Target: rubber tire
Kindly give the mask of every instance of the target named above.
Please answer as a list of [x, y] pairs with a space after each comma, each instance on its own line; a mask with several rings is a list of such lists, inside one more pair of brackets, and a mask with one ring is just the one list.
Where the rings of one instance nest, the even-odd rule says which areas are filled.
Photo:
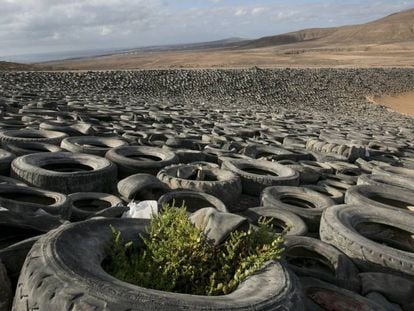
[[[45, 189], [68, 194], [78, 192], [98, 192], [111, 193], [115, 190], [116, 182], [117, 169], [115, 165], [106, 159], [99, 156], [76, 153], [60, 152], [58, 153], [39, 153], [26, 155], [15, 159], [12, 163], [12, 170], [11, 175], [21, 180], [30, 185]], [[43, 169], [42, 166], [49, 164], [56, 164], [75, 163], [83, 165], [87, 165], [94, 169], [90, 171], [68, 172], [62, 172]]]
[[[384, 208], [391, 209], [397, 211], [403, 210], [414, 214], [414, 201], [413, 192], [410, 190], [406, 190], [398, 187], [390, 186], [362, 185], [358, 185], [360, 186], [355, 186], [348, 189], [345, 195], [345, 204], [361, 205], [369, 207], [373, 209], [380, 208]], [[371, 197], [380, 197], [386, 199], [395, 200], [399, 202], [402, 202], [408, 206], [411, 206], [411, 210], [406, 207], [398, 207], [393, 205], [387, 204], [385, 200], [382, 204], [380, 200], [375, 200], [371, 199]]]
[[[258, 160], [239, 160], [222, 161], [222, 168], [229, 170], [236, 174], [241, 178], [243, 193], [250, 195], [257, 196], [267, 187], [281, 185], [290, 186], [288, 185], [295, 186], [299, 185], [299, 173], [292, 169], [277, 163]], [[259, 169], [276, 173], [278, 176], [261, 175], [249, 173], [242, 170], [247, 167], [255, 167]]]
[[[308, 188], [300, 187], [278, 186], [274, 187], [269, 187], [264, 190], [261, 195], [261, 205], [281, 210], [285, 210], [294, 213], [303, 219], [307, 225], [310, 232], [318, 232], [320, 219], [324, 210], [329, 207], [335, 205], [335, 202], [327, 196]], [[299, 205], [295, 205], [282, 202], [283, 197], [287, 197], [311, 203], [315, 208], [304, 208]]]
[[122, 282], [107, 274], [100, 266], [105, 254], [105, 250], [112, 237], [110, 225], [121, 231], [124, 239], [136, 241], [149, 222], [141, 219], [92, 219], [83, 222], [60, 227], [37, 241], [29, 253], [22, 270], [17, 287], [17, 294], [14, 299], [13, 310], [20, 311], [37, 308], [41, 310], [91, 310], [196, 310], [303, 310], [300, 285], [294, 275], [288, 272], [280, 263], [271, 262], [264, 268], [241, 283], [236, 291], [228, 295], [209, 297], [166, 292], [148, 289]]
[[[123, 205], [123, 201], [119, 198], [113, 195], [105, 193], [91, 192], [80, 192], [67, 195], [71, 201], [71, 221], [81, 221], [98, 215], [108, 217], [118, 217], [122, 215], [124, 208], [118, 208], [117, 205]], [[76, 204], [77, 201], [86, 200], [92, 200], [105, 201], [111, 205], [105, 208], [97, 209], [94, 211], [82, 209], [77, 207]]]
[[[82, 153], [91, 154], [99, 156], [104, 157], [106, 153], [112, 148], [129, 145], [125, 140], [119, 138], [113, 137], [86, 136], [75, 136], [66, 138], [61, 142], [61, 148], [74, 153]], [[101, 144], [103, 147], [94, 146], [93, 144]], [[87, 144], [92, 144], [92, 145]]]
[[[52, 215], [57, 215], [65, 219], [69, 219], [71, 211], [70, 206], [71, 202], [67, 196], [63, 194], [55, 192], [40, 189], [26, 186], [13, 185], [7, 184], [0, 184], [0, 205], [13, 212], [22, 213], [25, 211], [37, 211], [39, 208]], [[24, 200], [20, 201], [17, 199], [11, 199], [5, 195], [10, 194], [23, 194], [31, 196], [45, 197], [55, 201], [51, 204], [41, 204]]]
[[[116, 164], [118, 168], [120, 178], [124, 178], [131, 175], [139, 173], [145, 173], [155, 175], [163, 168], [173, 164], [178, 163], [178, 156], [173, 152], [162, 148], [141, 146], [124, 146], [111, 149], [106, 153], [105, 157]], [[146, 155], [155, 156], [161, 159], [160, 161], [141, 161], [129, 158], [128, 155]]]
[[307, 235], [308, 229], [304, 221], [300, 217], [293, 213], [283, 210], [278, 210], [273, 208], [265, 207], [256, 207], [254, 208], [250, 208], [242, 212], [239, 212], [238, 214], [248, 219], [252, 226], [258, 226], [258, 221], [260, 217], [273, 218], [274, 220], [273, 224], [274, 228], [279, 227], [281, 231], [289, 228], [286, 234], [288, 236], [298, 236]]
[[172, 165], [163, 169], [158, 173], [157, 178], [172, 189], [181, 189], [202, 192], [213, 195], [222, 201], [228, 206], [229, 206], [238, 201], [242, 191], [242, 187], [240, 179], [237, 175], [227, 170], [219, 169], [205, 166], [203, 169], [209, 172], [216, 177], [217, 181], [205, 181], [191, 180], [179, 178], [177, 176], [178, 169], [184, 167], [195, 167], [191, 164]]
[[335, 246], [349, 256], [360, 269], [365, 272], [387, 272], [402, 274], [406, 277], [410, 275], [414, 277], [414, 252], [408, 252], [380, 244], [365, 237], [358, 233], [355, 228], [358, 224], [368, 222], [378, 223], [395, 227], [414, 234], [414, 229], [412, 225], [414, 222], [414, 215], [407, 212], [399, 211], [395, 211], [383, 208], [371, 209], [364, 206], [350, 205], [337, 205], [325, 210], [321, 220], [320, 231], [321, 240]]
[[[284, 243], [284, 249], [283, 258], [288, 264], [289, 268], [299, 276], [313, 277], [352, 291], [359, 292], [360, 286], [358, 276], [359, 271], [350, 258], [333, 246], [320, 240], [304, 236], [286, 236]], [[310, 258], [322, 264], [332, 272], [328, 273], [319, 270], [306, 267], [302, 267], [294, 264], [287, 258], [288, 256], [296, 258]]]
[[[0, 142], [3, 144], [11, 142], [39, 142], [48, 143], [56, 145], [59, 145], [62, 140], [68, 136], [66, 133], [55, 131], [37, 130], [31, 129], [25, 128], [27, 129], [12, 130], [0, 131]], [[39, 136], [37, 137], [30, 137], [32, 136]]]
[[11, 163], [15, 158], [16, 156], [8, 151], [3, 149], [0, 149], [0, 175], [2, 175], [9, 176], [10, 172]]
[[[372, 311], [390, 311], [371, 300], [346, 289], [338, 287], [329, 283], [310, 277], [302, 277], [300, 279], [305, 297], [306, 305], [306, 310], [311, 311], [338, 310], [357, 311], [361, 310]], [[324, 291], [331, 295], [334, 294], [329, 302], [332, 302], [325, 307], [323, 307], [315, 302], [309, 297], [312, 293], [312, 289], [323, 293]], [[341, 304], [341, 300], [349, 301], [348, 305]]]
[[[160, 197], [158, 201], [159, 208], [162, 208], [164, 204], [172, 204], [172, 201], [181, 200], [185, 200], [185, 198], [190, 199], [200, 200], [209, 204], [202, 206], [196, 206], [196, 208], [190, 208], [187, 201], [186, 207], [188, 212], [192, 213], [199, 209], [207, 207], [212, 207], [216, 209], [221, 212], [228, 212], [225, 204], [219, 199], [211, 195], [205, 193], [193, 191], [183, 190], [175, 190], [177, 191], [172, 191], [165, 194]], [[175, 202], [175, 207], [181, 207], [182, 204]]]
[[6, 143], [8, 144], [3, 144], [3, 148], [17, 156], [20, 156], [33, 153], [46, 152], [60, 152], [64, 151], [63, 149], [58, 146], [52, 144], [40, 142], [19, 142], [15, 141], [17, 142]]
[[9, 311], [10, 309], [11, 304], [13, 295], [10, 281], [8, 277], [6, 269], [2, 262], [0, 260], [0, 311]]
[[158, 200], [162, 195], [166, 193], [170, 190], [167, 186], [154, 176], [149, 174], [134, 174], [118, 182], [117, 186], [118, 192], [125, 201], [138, 200]]
[[357, 185], [365, 185], [384, 186], [388, 186], [388, 185], [402, 188], [407, 189], [413, 191], [414, 189], [414, 184], [410, 183], [402, 182], [393, 178], [389, 176], [364, 174], [359, 176], [357, 181]]

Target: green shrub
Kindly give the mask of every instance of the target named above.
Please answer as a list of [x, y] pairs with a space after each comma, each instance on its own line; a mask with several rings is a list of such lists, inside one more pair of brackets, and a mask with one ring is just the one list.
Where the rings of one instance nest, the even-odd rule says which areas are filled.
[[132, 242], [125, 243], [121, 237], [121, 233], [112, 227], [113, 241], [108, 249], [109, 255], [104, 268], [115, 277], [129, 283], [148, 288], [166, 291], [199, 295], [220, 295], [227, 294], [235, 290], [240, 282], [261, 268], [267, 261], [279, 259], [283, 250], [280, 246], [283, 241], [284, 233], [280, 234], [275, 233], [271, 224], [271, 219], [260, 219], [258, 229], [256, 230], [251, 229], [246, 232], [240, 231], [233, 232], [223, 244], [216, 246], [204, 235], [203, 231], [195, 227], [188, 218], [185, 207], [179, 208], [164, 206], [161, 214], [154, 216], [146, 230], [146, 234], [141, 235], [142, 243], [141, 247], [135, 249]]

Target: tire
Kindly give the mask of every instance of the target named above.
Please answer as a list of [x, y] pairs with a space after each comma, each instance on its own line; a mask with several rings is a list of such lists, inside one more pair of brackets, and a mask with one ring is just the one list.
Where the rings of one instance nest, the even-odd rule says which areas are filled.
[[79, 192], [68, 195], [68, 196], [71, 201], [71, 221], [81, 221], [89, 218], [98, 216], [105, 217], [117, 217], [121, 216], [126, 209], [121, 199], [113, 195], [104, 193], [90, 192]]
[[[329, 208], [324, 213], [321, 220], [320, 232], [321, 240], [333, 245], [349, 256], [362, 271], [383, 272], [397, 273], [412, 276], [414, 275], [414, 247], [406, 242], [411, 240], [409, 236], [414, 234], [414, 229], [412, 225], [414, 222], [414, 215], [401, 211], [399, 212], [383, 208], [371, 209], [364, 206], [350, 205], [338, 205]], [[395, 244], [395, 247], [380, 244], [381, 243]], [[396, 240], [402, 236], [402, 241]], [[391, 230], [391, 238], [386, 235], [390, 235]], [[380, 242], [375, 242], [374, 238]]]
[[[250, 195], [257, 196], [267, 187], [272, 186], [290, 186], [288, 185], [295, 186], [299, 185], [299, 173], [288, 167], [272, 162], [257, 160], [233, 160], [229, 161], [224, 161], [221, 168], [229, 170], [241, 177], [243, 193]], [[251, 173], [249, 171], [258, 172], [261, 174]]]
[[137, 241], [139, 234], [144, 232], [147, 221], [140, 219], [94, 219], [83, 222], [64, 226], [39, 239], [28, 254], [19, 279], [16, 291], [21, 294], [15, 296], [13, 310], [19, 311], [36, 308], [43, 310], [83, 309], [106, 310], [250, 310], [303, 310], [300, 288], [295, 277], [279, 263], [271, 262], [264, 268], [241, 283], [236, 291], [228, 295], [209, 297], [166, 292], [148, 289], [122, 282], [107, 274], [101, 267], [101, 262], [105, 255], [105, 250], [112, 237], [110, 225], [121, 231], [125, 240]]
[[14, 289], [16, 284], [26, 257], [33, 245], [42, 235], [38, 235], [18, 242], [0, 250], [0, 261], [2, 261], [7, 270], [8, 275], [12, 283]]
[[344, 203], [344, 193], [334, 188], [327, 185], [323, 186], [319, 185], [302, 185], [302, 187], [308, 188], [315, 191], [328, 196], [337, 204], [341, 204]]
[[372, 174], [375, 175], [379, 175], [388, 177], [389, 179], [395, 181], [396, 183], [411, 184], [411, 186], [414, 182], [414, 169], [410, 169], [401, 167], [386, 166], [382, 166], [380, 167], [375, 167], [373, 170]]
[[126, 141], [115, 137], [109, 137], [87, 136], [77, 136], [75, 137], [69, 137], [62, 140], [61, 144], [61, 148], [74, 153], [82, 153], [95, 155], [104, 157], [107, 151], [108, 151], [112, 148], [129, 145]]
[[[178, 163], [178, 157], [174, 152], [159, 148], [142, 146], [125, 146], [111, 149], [106, 153], [105, 157], [116, 164], [118, 168], [120, 178], [124, 178], [131, 175], [139, 173], [145, 173], [155, 175], [163, 168], [172, 164]], [[134, 159], [133, 157], [141, 157], [144, 159], [141, 160]], [[145, 160], [147, 157], [150, 160]]]
[[68, 136], [67, 134], [61, 132], [29, 129], [22, 129], [18, 130], [8, 130], [0, 132], [0, 143], [4, 144], [16, 142], [40, 142], [52, 144], [59, 145], [62, 140]]
[[2, 184], [0, 187], [0, 205], [10, 211], [18, 213], [23, 213], [31, 211], [34, 212], [41, 209], [49, 214], [59, 216], [65, 219], [69, 219], [70, 215], [70, 201], [66, 195], [60, 193], [24, 186], [6, 184]]
[[115, 165], [106, 159], [98, 156], [76, 153], [60, 152], [58, 153], [41, 153], [25, 155], [16, 159], [12, 162], [12, 177], [15, 177], [30, 185], [49, 190], [68, 194], [78, 192], [98, 192], [111, 193], [115, 190], [117, 169]]
[[302, 187], [277, 186], [275, 187], [269, 187], [264, 190], [261, 196], [261, 205], [281, 210], [285, 210], [294, 213], [303, 219], [307, 225], [310, 232], [318, 232], [320, 219], [323, 211], [328, 207], [335, 205], [335, 202], [327, 196], [315, 191]]
[[118, 192], [125, 201], [138, 200], [138, 201], [147, 200], [157, 200], [171, 189], [154, 176], [149, 174], [135, 174], [119, 181], [117, 186]]
[[202, 169], [207, 177], [214, 180], [198, 180], [181, 178], [177, 176], [186, 177], [188, 176], [181, 176], [180, 172], [184, 171], [193, 172], [197, 172], [201, 166], [189, 164], [181, 164], [179, 165], [172, 165], [163, 169], [158, 173], [157, 178], [172, 189], [178, 189], [202, 192], [213, 195], [222, 201], [228, 206], [237, 201], [241, 195], [242, 189], [240, 178], [235, 174], [227, 170], [220, 169], [203, 166]]
[[288, 267], [299, 276], [313, 277], [338, 286], [344, 288], [357, 292], [359, 291], [359, 287], [358, 270], [352, 261], [343, 253], [331, 245], [317, 239], [303, 236], [286, 236], [284, 243], [285, 250], [283, 254], [283, 259], [288, 263]]
[[308, 277], [300, 278], [306, 302], [306, 310], [312, 311], [335, 310], [357, 311], [361, 310], [372, 311], [388, 311], [387, 309], [373, 301], [346, 289], [341, 288], [314, 278]]
[[55, 145], [47, 143], [35, 142], [13, 142], [11, 143], [3, 144], [3, 148], [10, 152], [11, 152], [17, 156], [20, 156], [33, 153], [46, 152], [60, 152], [64, 151], [63, 149]]
[[377, 175], [360, 175], [357, 181], [357, 185], [370, 185], [383, 187], [388, 185], [402, 188], [407, 189], [413, 191], [414, 189], [414, 184], [410, 183], [402, 182], [389, 176]]
[[0, 185], [5, 185], [3, 184], [12, 185], [22, 186], [26, 186], [28, 185], [24, 183], [19, 180], [9, 177], [4, 176], [0, 176]]
[[10, 281], [8, 277], [6, 269], [1, 261], [0, 262], [0, 311], [9, 311], [10, 309], [11, 304], [12, 300], [12, 290]]
[[274, 230], [281, 233], [285, 230], [289, 230], [286, 233], [287, 236], [301, 236], [307, 234], [308, 229], [304, 221], [300, 217], [293, 213], [287, 211], [274, 209], [275, 208], [261, 207], [256, 207], [254, 208], [250, 208], [242, 212], [239, 212], [238, 214], [248, 219], [251, 225], [256, 227], [260, 218], [262, 217], [269, 218], [273, 218], [272, 223]]
[[373, 209], [380, 208], [385, 208], [398, 211], [403, 210], [414, 214], [414, 199], [412, 191], [392, 186], [383, 186], [379, 187], [375, 185], [358, 185], [360, 186], [355, 186], [348, 189], [345, 195], [345, 203], [350, 204], [367, 206]]
[[198, 210], [202, 208], [208, 207], [212, 207], [221, 212], [227, 213], [228, 211], [225, 205], [222, 201], [215, 197], [211, 195], [205, 193], [193, 191], [180, 190], [176, 191], [172, 191], [165, 194], [158, 199], [158, 204], [161, 209], [166, 203], [172, 206], [174, 202], [174, 207], [180, 207], [184, 204], [188, 212], [193, 213]]
[[14, 160], [15, 156], [15, 155], [6, 150], [0, 149], [0, 175], [4, 175], [8, 176], [10, 173], [11, 162]]

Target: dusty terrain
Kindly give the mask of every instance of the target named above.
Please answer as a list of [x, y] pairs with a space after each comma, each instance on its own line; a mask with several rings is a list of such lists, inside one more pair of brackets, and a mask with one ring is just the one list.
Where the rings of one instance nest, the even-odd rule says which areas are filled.
[[105, 70], [110, 69], [165, 69], [188, 68], [247, 68], [255, 66], [263, 68], [296, 67], [414, 67], [414, 9], [390, 15], [375, 21], [360, 25], [345, 26], [331, 28], [307, 29], [294, 32], [251, 40], [217, 44], [203, 44], [197, 45], [167, 48], [136, 50], [125, 53], [106, 56], [51, 62], [47, 64], [59, 69]]
[[414, 92], [407, 92], [396, 95], [392, 95], [376, 96], [371, 100], [375, 103], [388, 107], [392, 110], [407, 115], [414, 116]]

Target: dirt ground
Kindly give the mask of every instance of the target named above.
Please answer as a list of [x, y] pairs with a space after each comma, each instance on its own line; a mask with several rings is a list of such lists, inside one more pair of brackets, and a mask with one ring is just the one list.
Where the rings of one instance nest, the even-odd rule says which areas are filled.
[[383, 96], [367, 99], [373, 103], [382, 105], [388, 107], [392, 110], [410, 116], [414, 116], [414, 90], [413, 92], [409, 92], [391, 96], [387, 95]]
[[57, 69], [80, 70], [105, 70], [128, 69], [181, 69], [226, 68], [249, 68], [255, 66], [262, 68], [274, 68], [295, 67], [299, 68], [320, 67], [414, 67], [414, 42], [395, 44], [376, 44], [347, 46], [331, 45], [323, 47], [316, 47], [309, 43], [305, 44], [288, 44], [276, 47], [252, 49], [215, 49], [184, 51], [146, 52], [132, 53], [98, 57], [51, 62], [46, 64]]

